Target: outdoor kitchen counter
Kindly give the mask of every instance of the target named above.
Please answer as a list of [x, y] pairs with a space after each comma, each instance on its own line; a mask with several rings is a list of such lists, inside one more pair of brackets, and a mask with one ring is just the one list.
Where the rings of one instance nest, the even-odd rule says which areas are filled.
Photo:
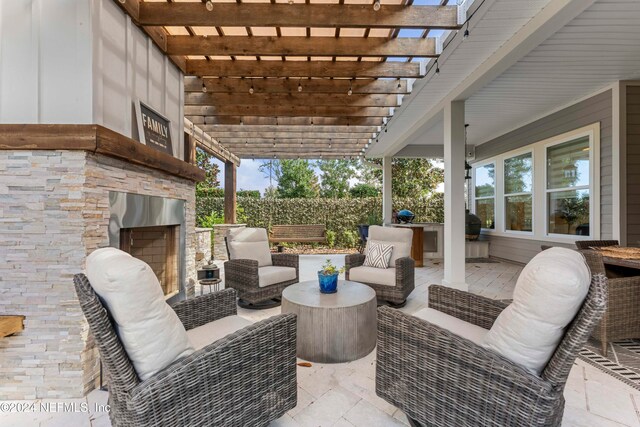
[[[425, 245], [425, 232], [432, 232], [442, 228], [443, 225], [439, 223], [412, 223], [410, 224], [391, 224], [388, 226], [412, 229], [413, 233], [411, 256], [416, 261], [416, 267], [420, 267], [424, 266], [424, 262], [425, 252], [438, 254], [441, 250], [442, 244], [437, 236], [434, 243], [427, 242], [426, 248]], [[439, 254], [434, 257], [439, 257]]]

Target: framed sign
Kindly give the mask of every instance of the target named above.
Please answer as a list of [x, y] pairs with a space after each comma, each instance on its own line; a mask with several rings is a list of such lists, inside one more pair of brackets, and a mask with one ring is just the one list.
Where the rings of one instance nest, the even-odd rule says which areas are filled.
[[135, 105], [135, 110], [139, 140], [144, 144], [160, 151], [173, 155], [173, 151], [171, 133], [171, 121], [148, 106], [137, 99]]

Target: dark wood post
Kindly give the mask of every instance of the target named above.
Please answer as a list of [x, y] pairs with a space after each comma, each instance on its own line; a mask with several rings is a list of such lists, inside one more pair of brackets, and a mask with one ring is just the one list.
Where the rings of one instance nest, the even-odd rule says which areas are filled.
[[196, 164], [196, 146], [194, 138], [186, 132], [184, 134], [184, 161], [192, 164]]
[[236, 165], [232, 162], [226, 160], [225, 165], [224, 207], [224, 220], [226, 224], [236, 224], [236, 208], [237, 204], [236, 197]]

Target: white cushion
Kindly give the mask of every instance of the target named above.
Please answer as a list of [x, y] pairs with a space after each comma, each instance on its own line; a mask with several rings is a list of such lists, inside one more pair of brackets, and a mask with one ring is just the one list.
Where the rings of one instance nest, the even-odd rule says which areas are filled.
[[283, 282], [296, 279], [296, 269], [292, 267], [278, 266], [266, 266], [258, 268], [259, 283], [259, 287], [264, 287]]
[[389, 286], [396, 286], [396, 269], [392, 267], [385, 269], [381, 269], [373, 267], [363, 266], [349, 268], [349, 280], [358, 282], [375, 284]]
[[260, 228], [238, 228], [230, 230], [227, 239], [231, 259], [248, 259], [257, 260], [259, 267], [272, 265], [272, 261], [266, 229]]
[[524, 267], [516, 283], [513, 301], [497, 318], [485, 340], [484, 346], [500, 354], [536, 374], [540, 374], [548, 362], [563, 336], [565, 329], [575, 316], [582, 305], [590, 286], [590, 273], [583, 257], [579, 252], [568, 249], [555, 247], [539, 253]]
[[388, 244], [372, 242], [368, 242], [368, 248], [367, 253], [364, 262], [364, 266], [377, 268], [381, 269], [385, 269], [389, 267], [389, 261], [393, 250], [393, 246]]
[[202, 348], [253, 323], [237, 315], [231, 315], [189, 330], [186, 332], [191, 345], [197, 350]]
[[469, 340], [481, 346], [488, 332], [488, 330], [462, 320], [455, 317], [431, 308], [424, 308], [412, 315], [419, 318], [420, 318], [449, 331], [461, 337]]
[[390, 267], [395, 267], [395, 263], [397, 259], [411, 256], [411, 251], [413, 235], [413, 230], [406, 228], [374, 226], [370, 226], [369, 229], [368, 242], [382, 243], [393, 245], [393, 249], [389, 263]]
[[87, 276], [93, 289], [102, 300], [115, 322], [115, 329], [139, 377], [144, 381], [179, 358], [192, 354], [194, 349], [189, 342], [185, 329], [176, 314], [166, 302], [156, 275], [146, 263], [124, 252], [114, 248], [103, 248], [95, 251], [87, 257]]

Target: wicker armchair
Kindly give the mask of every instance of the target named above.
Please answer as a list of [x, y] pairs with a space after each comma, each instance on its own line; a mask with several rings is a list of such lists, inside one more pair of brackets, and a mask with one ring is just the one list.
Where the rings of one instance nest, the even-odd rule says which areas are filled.
[[378, 300], [386, 302], [395, 307], [402, 307], [406, 303], [406, 299], [415, 288], [415, 261], [410, 257], [413, 234], [409, 229], [374, 226], [369, 226], [368, 241], [375, 241], [392, 244], [394, 247], [390, 262], [391, 264], [388, 269], [379, 269], [364, 266], [365, 254], [350, 254], [345, 257], [345, 278], [366, 284], [375, 290]]
[[[579, 351], [584, 345], [605, 311], [607, 294], [607, 278], [601, 275], [593, 277], [589, 292], [582, 307], [574, 319], [552, 357], [540, 376], [535, 375], [499, 355], [472, 342], [426, 321], [387, 307], [379, 307], [376, 389], [378, 395], [399, 408], [417, 425], [440, 426], [560, 426], [564, 405], [563, 390], [570, 370]], [[434, 285], [429, 288], [429, 307], [488, 329], [506, 304], [461, 291]]]
[[299, 260], [298, 255], [278, 253], [279, 254], [271, 254], [272, 261], [274, 266], [291, 267], [296, 269], [296, 278], [291, 280], [286, 281], [264, 287], [259, 287], [259, 273], [258, 260], [243, 259], [229, 260], [224, 263], [225, 287], [236, 289], [241, 300], [240, 305], [249, 308], [265, 308], [277, 306], [277, 302], [281, 298], [282, 292], [287, 286], [299, 282]]
[[[608, 343], [617, 340], [632, 338], [640, 338], [640, 276], [631, 277], [608, 278], [608, 307], [601, 321], [592, 336], [600, 341], [603, 355], [607, 357], [608, 349]], [[608, 275], [601, 253], [593, 250], [581, 250], [592, 273]]]
[[[74, 276], [76, 293], [97, 345], [108, 382], [111, 424], [115, 426], [143, 427], [148, 426], [265, 426], [295, 406], [297, 401], [296, 372], [296, 317], [290, 314], [275, 316], [242, 329], [214, 342], [186, 357], [175, 362], [149, 379], [140, 381], [114, 329], [107, 311], [83, 274]], [[187, 330], [237, 313], [235, 290], [227, 289], [177, 303], [173, 308]]]
[[[229, 261], [224, 262], [225, 287], [236, 289], [240, 299], [238, 303], [241, 307], [257, 309], [271, 308], [279, 305], [282, 292], [287, 286], [299, 282], [299, 256], [295, 254], [269, 253], [269, 244], [266, 230], [254, 228], [237, 229], [236, 235], [229, 235], [225, 240]], [[244, 250], [238, 250], [235, 257], [230, 245], [240, 242], [247, 237], [255, 239], [259, 239], [257, 244], [264, 244], [258, 251]], [[278, 280], [272, 280], [265, 285], [264, 278], [278, 269], [285, 271], [285, 277]], [[272, 265], [263, 262], [261, 266], [256, 257], [267, 258]], [[256, 244], [256, 240], [252, 240], [249, 244]], [[275, 272], [276, 277], [283, 272]]]
[[616, 240], [580, 240], [575, 242], [576, 247], [580, 250], [586, 250], [595, 247], [619, 246], [619, 242]]

